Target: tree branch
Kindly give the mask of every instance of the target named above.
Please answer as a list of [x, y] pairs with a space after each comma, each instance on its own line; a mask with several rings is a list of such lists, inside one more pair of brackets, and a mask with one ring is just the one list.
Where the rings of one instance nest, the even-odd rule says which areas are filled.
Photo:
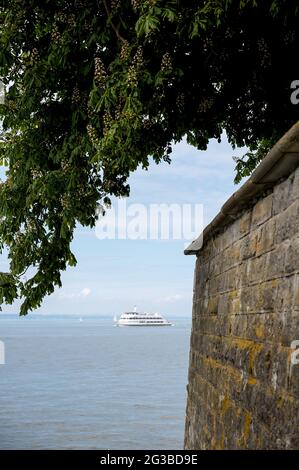
[[105, 7], [106, 13], [107, 11], [108, 20], [116, 34], [116, 35], [120, 41], [124, 42], [126, 41], [124, 37], [120, 34], [119, 30], [119, 26], [116, 26], [113, 22], [111, 18], [111, 13], [106, 0], [103, 0], [103, 3]]

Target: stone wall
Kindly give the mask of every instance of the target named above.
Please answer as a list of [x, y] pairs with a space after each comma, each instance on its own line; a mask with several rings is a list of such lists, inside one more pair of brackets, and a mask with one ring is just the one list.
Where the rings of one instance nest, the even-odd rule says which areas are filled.
[[283, 181], [278, 183], [239, 213], [234, 221], [222, 228], [220, 233], [209, 238], [197, 255], [194, 285], [193, 320], [191, 339], [188, 394], [185, 436], [185, 449], [270, 449], [299, 448], [299, 365], [291, 365], [291, 342], [299, 339], [299, 167]]

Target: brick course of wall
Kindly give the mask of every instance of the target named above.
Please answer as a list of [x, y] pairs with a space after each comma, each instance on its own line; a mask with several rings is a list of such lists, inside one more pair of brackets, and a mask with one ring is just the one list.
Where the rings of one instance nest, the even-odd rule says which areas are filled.
[[207, 240], [202, 249], [198, 252], [195, 271], [187, 405], [185, 433], [185, 449], [299, 449], [299, 365], [291, 364], [291, 342], [299, 339], [299, 167], [288, 178], [280, 182], [243, 211], [218, 234]]

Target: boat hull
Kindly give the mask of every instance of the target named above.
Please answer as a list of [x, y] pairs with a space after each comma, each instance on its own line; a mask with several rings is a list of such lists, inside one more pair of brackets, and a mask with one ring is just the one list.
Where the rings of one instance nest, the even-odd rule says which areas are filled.
[[116, 326], [123, 327], [128, 327], [126, 326], [132, 327], [130, 326], [143, 327], [155, 327], [170, 326], [174, 326], [170, 323], [164, 323], [156, 324], [142, 323], [144, 324], [136, 323], [122, 323], [116, 322]]
[[172, 323], [165, 318], [161, 315], [157, 313], [154, 314], [142, 313], [137, 312], [135, 308], [133, 312], [125, 312], [118, 318], [114, 315], [114, 321], [116, 326], [139, 326], [137, 327], [144, 326], [142, 327], [172, 326]]

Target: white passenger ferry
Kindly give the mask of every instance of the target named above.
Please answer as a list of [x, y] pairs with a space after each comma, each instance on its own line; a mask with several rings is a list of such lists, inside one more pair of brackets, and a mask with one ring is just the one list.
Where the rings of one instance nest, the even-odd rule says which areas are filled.
[[157, 313], [154, 314], [142, 313], [137, 312], [135, 307], [134, 311], [126, 312], [121, 315], [119, 319], [115, 316], [114, 321], [117, 326], [172, 326], [172, 324], [161, 315]]

